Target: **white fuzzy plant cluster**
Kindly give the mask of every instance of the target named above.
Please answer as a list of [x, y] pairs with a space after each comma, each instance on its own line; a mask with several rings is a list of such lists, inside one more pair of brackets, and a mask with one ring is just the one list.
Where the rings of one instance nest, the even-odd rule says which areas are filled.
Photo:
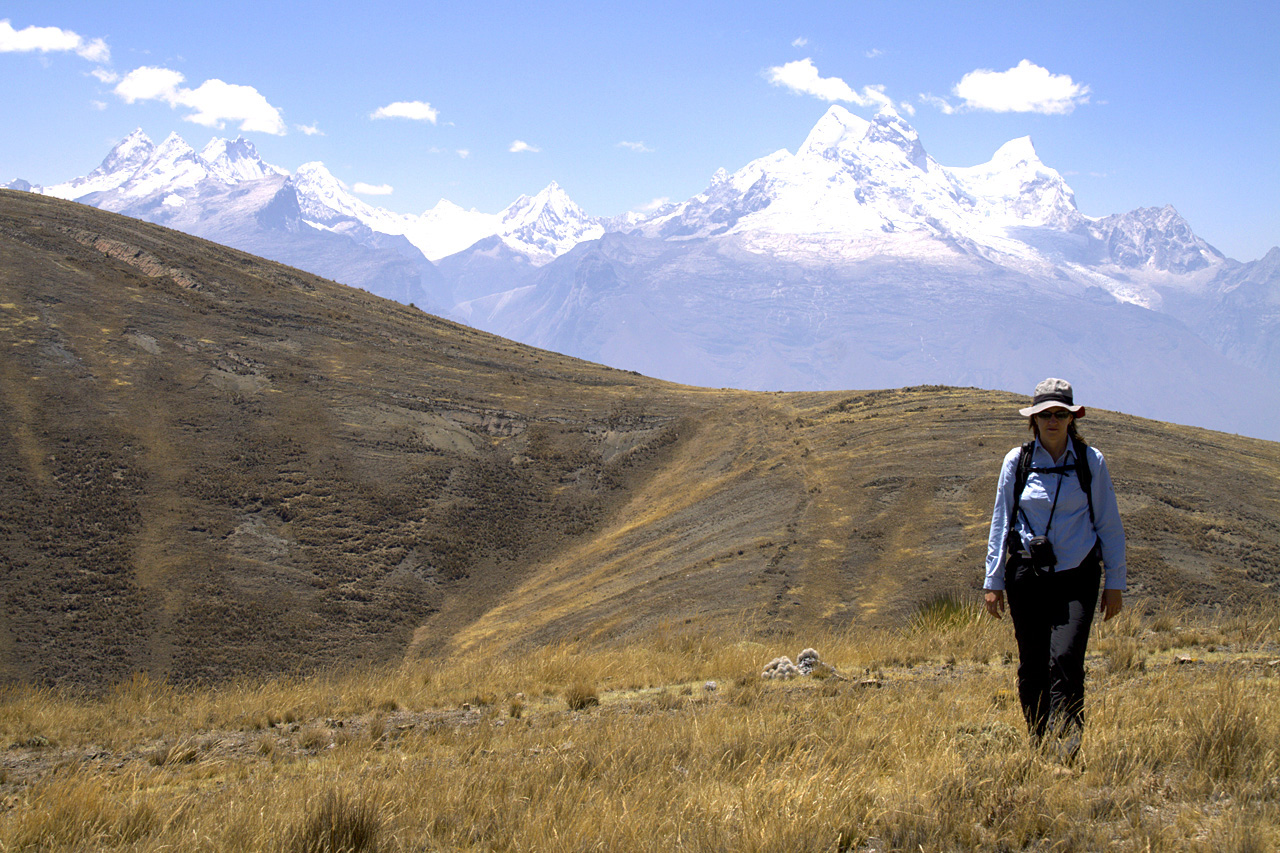
[[812, 648], [805, 648], [798, 656], [796, 662], [785, 656], [775, 658], [767, 664], [761, 674], [762, 679], [781, 679], [785, 680], [804, 675], [809, 675], [817, 668], [823, 665], [818, 652]]

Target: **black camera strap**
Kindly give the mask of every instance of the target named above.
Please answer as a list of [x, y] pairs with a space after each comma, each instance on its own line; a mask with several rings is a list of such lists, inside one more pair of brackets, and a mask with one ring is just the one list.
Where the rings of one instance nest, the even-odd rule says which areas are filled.
[[[1068, 471], [1074, 470], [1074, 466], [1063, 465], [1054, 467], [1032, 467], [1030, 470], [1036, 473], [1058, 473], [1058, 481], [1051, 507], [1050, 513], [1043, 536], [1047, 537], [1051, 526], [1057, 502], [1065, 476]], [[1035, 535], [1034, 528], [1019, 501], [1018, 509], [1031, 534]]]

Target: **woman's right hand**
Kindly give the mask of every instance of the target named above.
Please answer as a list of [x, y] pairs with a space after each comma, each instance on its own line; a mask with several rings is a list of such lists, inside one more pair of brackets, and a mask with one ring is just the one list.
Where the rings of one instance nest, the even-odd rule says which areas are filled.
[[988, 590], [985, 594], [984, 598], [987, 611], [990, 615], [998, 619], [1003, 617], [1005, 606], [1004, 590]]

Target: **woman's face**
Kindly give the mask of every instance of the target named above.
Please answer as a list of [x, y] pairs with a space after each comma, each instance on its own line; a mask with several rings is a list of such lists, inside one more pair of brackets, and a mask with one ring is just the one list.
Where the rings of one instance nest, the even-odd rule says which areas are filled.
[[1059, 437], [1067, 435], [1067, 430], [1073, 418], [1071, 412], [1061, 406], [1038, 412], [1035, 416], [1038, 433], [1042, 440], [1048, 439], [1051, 443]]

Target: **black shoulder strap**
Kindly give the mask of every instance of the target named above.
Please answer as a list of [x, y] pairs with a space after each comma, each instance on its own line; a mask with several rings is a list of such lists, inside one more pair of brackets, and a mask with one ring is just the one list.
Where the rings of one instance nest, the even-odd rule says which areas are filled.
[[1013, 500], [1009, 518], [1009, 533], [1015, 529], [1021, 494], [1026, 484], [1032, 465], [1032, 460], [1035, 444], [1034, 439], [1022, 444], [1016, 469], [1014, 485]]
[[1088, 458], [1088, 451], [1085, 442], [1073, 436], [1072, 440], [1075, 456], [1075, 464], [1078, 481], [1087, 498], [1091, 524], [1096, 526], [1092, 496], [1091, 483], [1092, 476]]
[[[1009, 532], [1015, 528], [1021, 495], [1032, 467], [1032, 458], [1036, 441], [1032, 440], [1022, 444], [1016, 470], [1014, 486], [1014, 499], [1010, 515]], [[1075, 456], [1075, 470], [1081, 489], [1086, 493], [1091, 523], [1096, 525], [1091, 486], [1092, 474], [1088, 459], [1087, 444], [1074, 436], [1072, 439]]]

